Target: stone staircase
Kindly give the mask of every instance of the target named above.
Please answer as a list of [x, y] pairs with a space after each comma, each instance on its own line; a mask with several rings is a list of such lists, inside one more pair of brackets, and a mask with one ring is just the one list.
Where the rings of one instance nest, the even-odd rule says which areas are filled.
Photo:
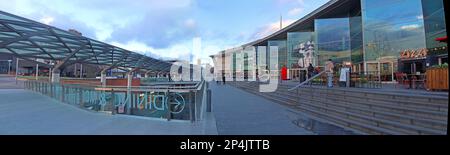
[[353, 88], [328, 88], [316, 86], [311, 87], [306, 86], [293, 91], [288, 91], [293, 85], [287, 85], [279, 84], [276, 92], [264, 93], [259, 93], [259, 84], [256, 82], [232, 82], [231, 85], [251, 93], [261, 96], [274, 102], [288, 106], [295, 110], [308, 115], [312, 117], [344, 128], [351, 129], [363, 134], [388, 135], [447, 135], [448, 105], [448, 95], [429, 95], [381, 91], [376, 89], [368, 90]]

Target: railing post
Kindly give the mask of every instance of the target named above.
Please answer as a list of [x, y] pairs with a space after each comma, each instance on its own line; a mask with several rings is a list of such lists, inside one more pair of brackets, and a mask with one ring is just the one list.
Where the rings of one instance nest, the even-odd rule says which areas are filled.
[[115, 94], [114, 89], [111, 89], [111, 98], [110, 102], [112, 109], [112, 114], [115, 115], [116, 114], [115, 103]]
[[193, 123], [195, 121], [195, 117], [194, 115], [195, 111], [193, 103], [194, 104], [195, 104], [195, 100], [193, 96], [194, 96], [193, 93], [194, 93], [193, 91], [189, 91], [189, 111], [191, 123]]
[[61, 85], [61, 102], [64, 102], [65, 98], [65, 93], [66, 93], [65, 89], [66, 89], [64, 85], [62, 83]]
[[169, 104], [170, 98], [167, 98], [171, 95], [169, 95], [170, 91], [168, 90], [167, 89], [166, 95], [167, 99], [166, 103], [168, 111], [167, 109], [167, 121], [170, 121], [172, 118], [172, 110], [170, 102]]
[[50, 90], [50, 97], [53, 98], [54, 98], [54, 96], [53, 91], [54, 93], [53, 87], [53, 83], [50, 82], [49, 84]]

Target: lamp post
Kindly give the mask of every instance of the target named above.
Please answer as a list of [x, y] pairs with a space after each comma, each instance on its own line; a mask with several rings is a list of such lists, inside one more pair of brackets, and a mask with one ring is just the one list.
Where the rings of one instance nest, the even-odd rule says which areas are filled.
[[19, 67], [18, 68], [19, 64], [19, 60], [21, 59], [17, 58], [16, 59], [16, 65], [15, 78], [16, 84], [17, 86], [18, 82], [17, 80]]

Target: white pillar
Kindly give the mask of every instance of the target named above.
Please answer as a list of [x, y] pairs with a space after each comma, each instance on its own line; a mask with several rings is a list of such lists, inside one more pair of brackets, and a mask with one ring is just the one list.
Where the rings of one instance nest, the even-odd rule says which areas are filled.
[[126, 75], [128, 76], [127, 81], [127, 96], [128, 102], [126, 108], [127, 106], [127, 110], [126, 112], [127, 114], [131, 114], [131, 99], [132, 95], [131, 90], [133, 75], [133, 72], [131, 71]]
[[39, 64], [36, 64], [36, 75], [35, 76], [36, 80], [38, 80], [39, 72]]
[[59, 83], [60, 81], [60, 72], [58, 70], [52, 69], [51, 78], [51, 82], [54, 83]]
[[104, 88], [106, 85], [106, 72], [102, 71], [101, 74], [101, 83]]
[[18, 73], [19, 67], [18, 69], [19, 63], [19, 58], [16, 58], [16, 69], [15, 73], [16, 71], [15, 76], [16, 84], [18, 84], [17, 77], [18, 79]]
[[128, 72], [128, 76], [127, 80], [128, 78], [127, 83], [127, 88], [130, 89], [131, 89], [133, 76], [132, 72], [131, 71], [129, 74]]

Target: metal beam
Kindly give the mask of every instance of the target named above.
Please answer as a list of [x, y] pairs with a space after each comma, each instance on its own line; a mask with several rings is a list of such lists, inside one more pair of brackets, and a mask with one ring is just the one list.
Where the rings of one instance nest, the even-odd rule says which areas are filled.
[[86, 44], [84, 44], [82, 45], [74, 51], [73, 51], [61, 61], [63, 62], [56, 65], [55, 66], [53, 69], [54, 74], [55, 73], [58, 73], [59, 72], [59, 68], [62, 66], [71, 58], [77, 53], [85, 48]]
[[[34, 46], [37, 48], [39, 48], [41, 51], [50, 56], [50, 58], [54, 60], [54, 57], [45, 50], [35, 43], [34, 41], [30, 40], [30, 37], [29, 37], [25, 40], [28, 41]], [[2, 25], [15, 32], [21, 36], [25, 36], [24, 35], [23, 33], [18, 31], [12, 27], [7, 24], [2, 23]]]

